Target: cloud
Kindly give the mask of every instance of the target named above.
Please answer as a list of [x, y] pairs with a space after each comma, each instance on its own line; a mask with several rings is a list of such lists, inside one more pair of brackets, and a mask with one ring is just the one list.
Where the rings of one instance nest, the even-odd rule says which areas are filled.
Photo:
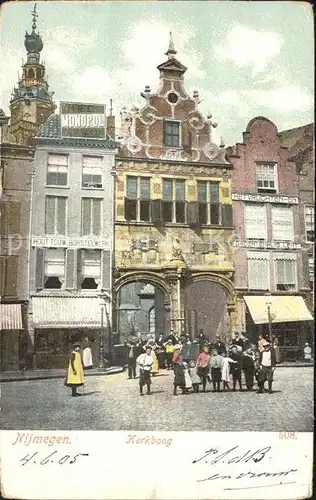
[[247, 98], [255, 101], [257, 105], [262, 106], [286, 113], [299, 112], [303, 113], [312, 110], [313, 104], [313, 95], [295, 85], [288, 84], [274, 89], [266, 90], [252, 90], [246, 92]]
[[284, 40], [276, 33], [264, 31], [257, 31], [240, 25], [236, 25], [228, 32], [224, 41], [220, 44], [214, 46], [215, 55], [220, 59], [231, 61], [238, 67], [251, 67], [253, 75], [263, 72], [276, 55], [280, 52]]
[[166, 59], [165, 53], [168, 47], [170, 30], [176, 35], [174, 42], [177, 52], [176, 56], [182, 63], [188, 67], [188, 78], [193, 79], [202, 79], [206, 76], [202, 68], [202, 57], [192, 47], [192, 41], [195, 36], [194, 30], [182, 23], [174, 23], [168, 24], [150, 19], [147, 21], [138, 22], [131, 26], [129, 32], [121, 42], [121, 48], [123, 59], [123, 66], [116, 73], [117, 78], [120, 83], [127, 86], [132, 90], [142, 91], [144, 86], [148, 84], [156, 89], [158, 82], [158, 73], [156, 67]]

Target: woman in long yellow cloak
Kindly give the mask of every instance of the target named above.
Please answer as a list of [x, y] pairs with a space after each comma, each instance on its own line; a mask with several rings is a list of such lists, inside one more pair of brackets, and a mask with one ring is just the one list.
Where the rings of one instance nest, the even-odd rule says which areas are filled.
[[158, 346], [155, 344], [153, 344], [152, 347], [152, 354], [151, 354], [153, 359], [152, 372], [153, 377], [159, 373], [159, 364], [156, 352]]
[[76, 389], [80, 386], [84, 385], [85, 380], [84, 377], [84, 373], [83, 368], [80, 351], [80, 342], [74, 343], [72, 352], [71, 352], [68, 369], [65, 385], [71, 387], [72, 391], [72, 397], [79, 396]]

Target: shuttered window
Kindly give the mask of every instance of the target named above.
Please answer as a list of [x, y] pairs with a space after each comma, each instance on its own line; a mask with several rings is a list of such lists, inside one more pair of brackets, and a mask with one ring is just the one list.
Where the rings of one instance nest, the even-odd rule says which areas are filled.
[[247, 239], [267, 239], [267, 220], [266, 207], [263, 205], [256, 205], [244, 204], [244, 217], [245, 235]]
[[103, 187], [103, 172], [102, 159], [101, 157], [87, 156], [83, 156], [82, 173], [82, 187], [86, 188], [95, 189], [95, 188], [99, 189]]
[[67, 186], [68, 182], [68, 156], [59, 154], [48, 154], [47, 177], [47, 186]]
[[12, 299], [17, 297], [17, 284], [18, 262], [18, 256], [7, 256], [0, 256], [0, 298]]
[[127, 176], [126, 181], [125, 213], [125, 219], [132, 221], [150, 221], [151, 212], [150, 205], [151, 204], [150, 197], [150, 178], [145, 177]]
[[199, 223], [202, 225], [220, 225], [220, 214], [219, 191], [219, 183], [211, 181], [197, 181], [197, 189], [199, 209]]
[[46, 234], [61, 235], [66, 235], [66, 209], [67, 197], [46, 196], [45, 219], [45, 228]]
[[18, 234], [20, 229], [20, 209], [21, 205], [20, 202], [6, 201], [8, 202], [0, 202], [0, 233], [3, 235], [14, 234]]
[[314, 210], [314, 206], [310, 205], [305, 205], [304, 209], [305, 215], [305, 221], [306, 241], [309, 242], [314, 242], [315, 236], [315, 229]]
[[102, 220], [101, 216], [102, 206], [102, 200], [94, 198], [82, 198], [82, 235], [87, 236], [98, 236], [101, 234], [102, 226]]
[[269, 252], [247, 252], [248, 272], [248, 290], [269, 290]]
[[177, 223], [186, 223], [186, 198], [185, 179], [162, 179], [163, 206], [163, 218], [164, 222]]
[[273, 259], [274, 257], [275, 275], [276, 289], [280, 291], [295, 291], [297, 287], [297, 270], [296, 255], [289, 253], [282, 253], [278, 254], [274, 254]]
[[293, 213], [292, 208], [282, 207], [274, 207], [271, 209], [272, 221], [272, 236], [273, 240], [282, 241], [294, 241], [294, 232]]

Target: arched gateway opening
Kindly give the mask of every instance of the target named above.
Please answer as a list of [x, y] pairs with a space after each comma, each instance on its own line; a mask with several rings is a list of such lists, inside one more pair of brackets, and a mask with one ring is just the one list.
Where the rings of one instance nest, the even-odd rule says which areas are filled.
[[191, 338], [197, 337], [202, 329], [204, 334], [212, 343], [218, 333], [223, 340], [227, 342], [231, 336], [230, 329], [230, 320], [227, 305], [230, 299], [228, 291], [222, 284], [207, 280], [198, 280], [187, 285], [185, 289], [185, 318], [186, 330]]
[[121, 286], [116, 295], [116, 321], [117, 331], [120, 343], [124, 343], [131, 335], [136, 336], [144, 340], [155, 337], [166, 332], [170, 323], [169, 312], [169, 301], [166, 292], [154, 284], [147, 281], [132, 281]]

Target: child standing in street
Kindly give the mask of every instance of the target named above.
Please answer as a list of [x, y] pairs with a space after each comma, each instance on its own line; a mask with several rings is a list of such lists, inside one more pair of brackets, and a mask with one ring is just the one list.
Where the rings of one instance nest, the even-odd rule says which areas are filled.
[[212, 380], [213, 387], [213, 391], [216, 392], [220, 392], [221, 374], [222, 367], [223, 363], [223, 358], [220, 354], [219, 356], [217, 349], [214, 348], [212, 354], [210, 361], [210, 372]]
[[191, 360], [189, 364], [189, 374], [191, 378], [192, 382], [193, 390], [196, 394], [197, 393], [199, 392], [199, 385], [201, 384], [201, 380], [197, 372], [196, 364], [195, 364], [194, 360]]
[[139, 355], [136, 361], [139, 366], [140, 370], [139, 387], [140, 385], [140, 395], [143, 396], [143, 388], [145, 384], [147, 387], [147, 394], [150, 395], [151, 393], [150, 387], [151, 385], [151, 372], [154, 361], [152, 355], [152, 347], [149, 345], [145, 345], [145, 352]]

